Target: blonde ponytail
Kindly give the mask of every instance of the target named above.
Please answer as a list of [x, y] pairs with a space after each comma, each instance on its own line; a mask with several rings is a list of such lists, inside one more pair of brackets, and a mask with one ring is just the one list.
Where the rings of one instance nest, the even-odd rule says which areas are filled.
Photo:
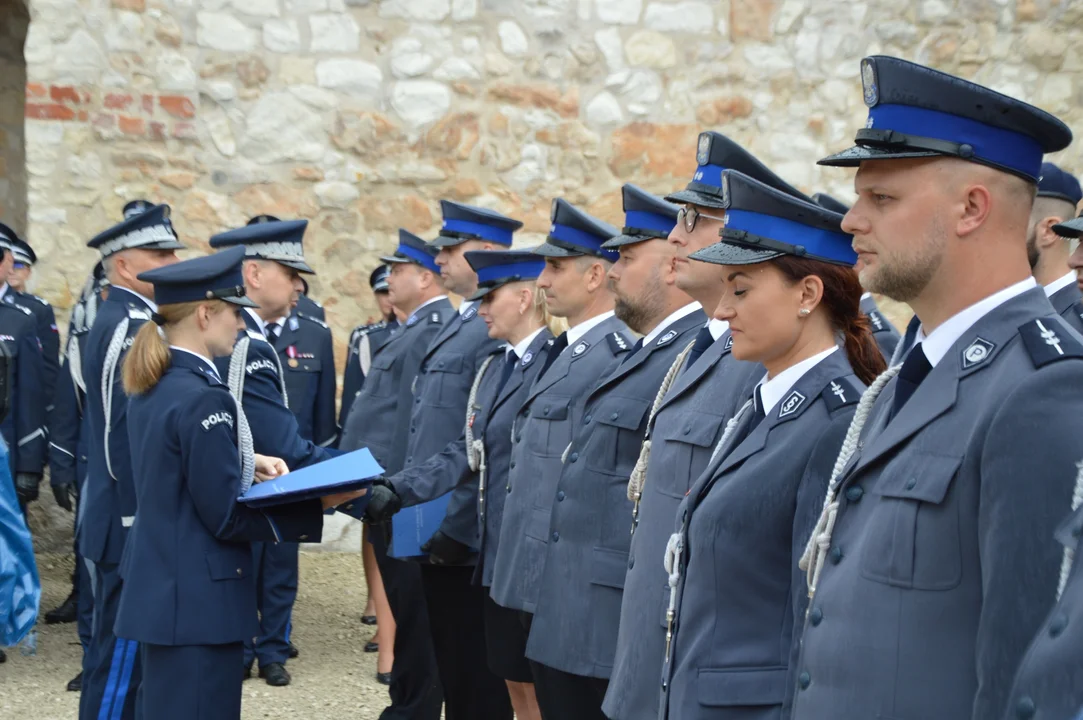
[[138, 331], [124, 361], [122, 371], [122, 380], [125, 393], [129, 395], [143, 394], [154, 388], [171, 365], [171, 352], [163, 330], [183, 320], [194, 313], [201, 305], [208, 305], [214, 314], [226, 309], [226, 303], [219, 300], [172, 304], [160, 306], [156, 314], [162, 321], [161, 329], [156, 322], [146, 322]]

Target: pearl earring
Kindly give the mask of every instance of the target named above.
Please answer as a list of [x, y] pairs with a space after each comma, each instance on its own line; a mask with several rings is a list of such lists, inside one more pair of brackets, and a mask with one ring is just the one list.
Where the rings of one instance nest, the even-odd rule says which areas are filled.
[[805, 308], [801, 308], [799, 311], [799, 315], [803, 317], [804, 317], [809, 315], [811, 311], [809, 309]]

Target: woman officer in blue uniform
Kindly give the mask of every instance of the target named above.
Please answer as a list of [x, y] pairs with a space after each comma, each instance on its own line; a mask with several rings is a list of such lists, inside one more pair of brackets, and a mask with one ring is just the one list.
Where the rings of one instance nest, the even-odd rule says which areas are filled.
[[842, 216], [772, 189], [739, 173], [725, 170], [722, 181], [728, 203], [722, 241], [690, 256], [694, 259], [722, 265], [727, 287], [714, 316], [730, 323], [733, 357], [765, 365], [767, 372], [750, 398], [727, 426], [712, 459], [677, 512], [678, 531], [670, 540], [665, 563], [670, 576], [667, 647], [662, 680], [662, 718], [766, 720], [786, 719], [796, 681], [789, 663], [804, 621], [806, 590], [797, 563], [818, 517], [832, 467], [862, 391], [884, 370], [884, 361], [860, 306], [861, 293], [850, 236], [840, 231]]
[[129, 432], [138, 508], [120, 570], [125, 579], [116, 624], [116, 635], [143, 644], [142, 715], [157, 720], [235, 720], [240, 717], [244, 638], [257, 633], [249, 541], [318, 541], [322, 531], [322, 509], [356, 496], [357, 492], [254, 511], [236, 500], [255, 481], [289, 472], [282, 460], [253, 454], [246, 418], [217, 373], [211, 358], [229, 354], [241, 326], [241, 307], [254, 305], [245, 298], [241, 269], [244, 250], [240, 248], [142, 273], [139, 279], [154, 284], [158, 311], [138, 332], [123, 366], [123, 383], [130, 397]]

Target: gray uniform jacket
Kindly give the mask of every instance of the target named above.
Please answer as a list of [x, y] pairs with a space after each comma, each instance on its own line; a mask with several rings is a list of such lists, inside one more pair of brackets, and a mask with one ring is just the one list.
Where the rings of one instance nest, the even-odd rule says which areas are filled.
[[636, 527], [631, 539], [614, 664], [602, 711], [613, 720], [653, 720], [657, 713], [669, 594], [668, 577], [661, 561], [673, 529], [678, 508], [692, 484], [704, 471], [727, 420], [738, 410], [738, 400], [749, 397], [765, 371], [761, 365], [735, 360], [730, 351], [732, 343], [728, 330], [692, 365], [681, 372], [660, 406], [648, 430], [652, 446]]
[[890, 321], [880, 312], [874, 299], [870, 296], [862, 298], [860, 302], [860, 309], [868, 317], [874, 337], [885, 359], [890, 360], [900, 340], [900, 334]]
[[1083, 295], [1077, 285], [1073, 283], [1055, 292], [1049, 299], [1056, 312], [1078, 332], [1083, 333]]
[[[1083, 709], [1083, 542], [1083, 508], [1078, 508], [1057, 530], [1056, 539], [1071, 556], [1071, 571], [1061, 597], [1037, 633], [1021, 664], [1002, 720], [1074, 720]], [[1049, 588], [1050, 597], [1054, 594], [1053, 588]]]
[[[369, 374], [343, 429], [340, 449], [349, 451], [367, 447], [388, 476], [402, 469], [405, 460], [410, 408], [413, 402], [412, 386], [429, 343], [456, 311], [445, 297], [417, 310], [397, 332], [375, 352]], [[363, 511], [363, 503], [356, 503], [358, 518]]]
[[788, 707], [793, 691], [790, 663], [802, 628], [807, 599], [804, 575], [796, 567], [820, 513], [832, 467], [864, 386], [854, 375], [845, 352], [840, 348], [803, 374], [755, 429], [748, 431], [753, 409], [746, 411], [732, 439], [695, 483], [679, 512], [678, 523], [683, 539], [672, 641], [668, 658], [663, 648], [661, 717], [742, 720], [779, 720], [789, 717]]
[[513, 440], [503, 519], [492, 581], [491, 597], [500, 605], [510, 609], [534, 612], [544, 560], [553, 500], [562, 468], [561, 457], [571, 441], [573, 431], [581, 422], [586, 395], [592, 387], [614, 367], [633, 344], [625, 324], [613, 315], [590, 329], [581, 340], [565, 349], [537, 378], [518, 411], [512, 428]]
[[[406, 436], [407, 448], [404, 468], [423, 463], [461, 436], [470, 392], [477, 372], [488, 356], [501, 350], [503, 342], [489, 338], [486, 322], [477, 315], [477, 302], [462, 313], [457, 312], [431, 341], [423, 357], [416, 381]], [[477, 499], [477, 482], [475, 477], [471, 482], [458, 486], [452, 493], [445, 518], [439, 529], [462, 544], [473, 545], [477, 539], [476, 505]], [[405, 520], [393, 519], [393, 523]]]
[[608, 678], [612, 670], [630, 542], [632, 504], [627, 495], [628, 481], [638, 459], [646, 429], [649, 412], [662, 381], [678, 355], [706, 322], [706, 314], [697, 310], [670, 323], [659, 336], [627, 358], [588, 393], [582, 421], [572, 426], [576, 429], [555, 491], [540, 499], [551, 507], [549, 532], [535, 613], [526, 649], [527, 657], [544, 665], [581, 676]]
[[965, 332], [888, 423], [898, 379], [889, 381], [869, 415], [858, 448], [840, 475], [838, 512], [822, 573], [809, 613], [821, 620], [806, 624], [793, 715], [796, 720], [845, 720], [852, 718], [983, 720], [1000, 716], [1023, 651], [1051, 607], [1061, 555], [1050, 538], [1068, 506], [1083, 429], [1083, 342], [1053, 310], [1041, 288], [1033, 288], [993, 309]]
[[[544, 360], [552, 334], [544, 328], [533, 341], [511, 372], [504, 386], [498, 390], [505, 360], [502, 355], [496, 356], [486, 370], [477, 394], [470, 422], [473, 437], [484, 444], [485, 484], [478, 487], [477, 518], [477, 536], [469, 543], [480, 550], [474, 580], [487, 588], [491, 585], [507, 487], [512, 444], [511, 428], [517, 412]], [[433, 500], [480, 476], [471, 471], [466, 439], [465, 434], [424, 463], [407, 468], [389, 480], [406, 507]]]

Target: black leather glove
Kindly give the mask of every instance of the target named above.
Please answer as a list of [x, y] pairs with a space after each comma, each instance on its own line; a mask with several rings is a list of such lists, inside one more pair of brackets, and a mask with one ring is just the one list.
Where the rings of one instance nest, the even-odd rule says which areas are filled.
[[392, 517], [402, 506], [402, 500], [395, 492], [384, 478], [380, 478], [370, 487], [368, 504], [364, 514], [366, 521], [372, 524], [379, 525], [389, 522]]
[[472, 551], [470, 547], [448, 536], [442, 530], [437, 530], [430, 539], [420, 548], [424, 552], [428, 552], [430, 563], [442, 565], [461, 565], [467, 562], [470, 558]]
[[37, 500], [39, 496], [39, 485], [41, 478], [41, 474], [27, 473], [16, 473], [15, 481], [16, 493], [18, 498], [21, 503], [26, 504]]
[[52, 485], [53, 494], [58, 506], [69, 512], [73, 512], [73, 497], [75, 497], [75, 492], [72, 484]]

